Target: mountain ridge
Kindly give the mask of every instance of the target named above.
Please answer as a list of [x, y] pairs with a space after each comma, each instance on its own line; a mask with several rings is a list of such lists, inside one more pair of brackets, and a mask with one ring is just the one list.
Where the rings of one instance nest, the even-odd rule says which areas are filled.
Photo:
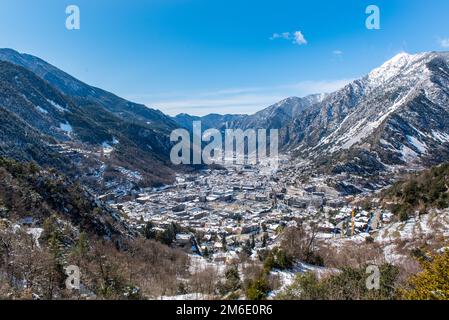
[[168, 125], [170, 130], [174, 129], [175, 124], [171, 119], [159, 110], [149, 108], [145, 106], [131, 102], [105, 90], [91, 86], [81, 81], [41, 59], [33, 55], [20, 53], [12, 49], [7, 48], [5, 49], [0, 49], [0, 60], [7, 61], [16, 65], [19, 65], [31, 71], [51, 84], [64, 94], [73, 98], [77, 101], [79, 105], [94, 104], [99, 104], [115, 114], [129, 121], [138, 121], [153, 125], [153, 127], [162, 130], [166, 134], [169, 130], [163, 130], [165, 126], [159, 127], [161, 121]]
[[[294, 159], [300, 159], [316, 165], [323, 171], [337, 173], [345, 172], [368, 175], [401, 167], [424, 167], [438, 164], [449, 158], [449, 111], [449, 62], [449, 52], [437, 52], [433, 51], [414, 54], [402, 52], [373, 70], [365, 76], [355, 80], [339, 90], [325, 95], [314, 95], [301, 98], [290, 97], [252, 115], [239, 116], [238, 120], [227, 123], [230, 128], [247, 129], [279, 129], [281, 146], [284, 151], [292, 153]], [[221, 119], [218, 126], [222, 127]]]
[[[177, 125], [170, 119], [167, 124], [163, 121], [157, 128], [138, 119], [137, 115], [132, 119], [124, 117], [118, 113], [109, 111], [107, 105], [93, 101], [83, 105], [77, 98], [65, 94], [49, 82], [23, 66], [0, 59], [0, 111], [9, 122], [3, 121], [0, 127], [0, 149], [1, 155], [24, 161], [35, 161], [40, 165], [53, 166], [65, 173], [81, 176], [101, 175], [118, 181], [113, 185], [119, 186], [121, 180], [130, 175], [140, 177], [133, 182], [143, 186], [159, 185], [169, 183], [174, 179], [168, 156], [170, 148], [169, 132]], [[111, 189], [102, 182], [95, 187], [105, 190]]]

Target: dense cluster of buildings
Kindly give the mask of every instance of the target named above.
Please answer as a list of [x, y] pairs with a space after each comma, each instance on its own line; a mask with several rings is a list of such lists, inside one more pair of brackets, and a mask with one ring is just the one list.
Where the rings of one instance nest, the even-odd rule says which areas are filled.
[[378, 227], [385, 217], [382, 212], [374, 213], [361, 210], [355, 211], [350, 204], [351, 198], [341, 196], [338, 192], [327, 185], [323, 177], [312, 178], [307, 184], [298, 183], [295, 179], [294, 167], [283, 166], [269, 173], [259, 167], [245, 165], [227, 167], [221, 170], [204, 170], [194, 174], [178, 175], [175, 184], [156, 189], [147, 189], [124, 201], [114, 201], [113, 205], [125, 215], [132, 222], [138, 225], [150, 220], [156, 231], [163, 231], [173, 222], [189, 231], [184, 234], [177, 234], [176, 241], [179, 245], [201, 254], [207, 253], [218, 259], [222, 259], [224, 251], [231, 256], [242, 249], [244, 245], [251, 243], [254, 250], [275, 243], [281, 230], [288, 226], [294, 226], [304, 221], [315, 221], [321, 237], [328, 238], [354, 235]]

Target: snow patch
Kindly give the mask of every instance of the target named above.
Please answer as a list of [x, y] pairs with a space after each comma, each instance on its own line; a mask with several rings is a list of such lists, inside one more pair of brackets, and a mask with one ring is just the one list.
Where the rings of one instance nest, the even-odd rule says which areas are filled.
[[55, 108], [59, 111], [61, 112], [65, 112], [70, 111], [67, 108], [63, 107], [55, 102], [49, 99], [46, 99], [48, 103], [49, 103]]
[[383, 139], [380, 139], [379, 142], [381, 144], [384, 146], [385, 146], [393, 150], [397, 150], [392, 144], [387, 141]]
[[28, 228], [26, 232], [28, 234], [32, 236], [33, 240], [38, 248], [39, 247], [40, 247], [39, 241], [38, 241], [43, 231], [43, 228]]
[[66, 134], [70, 136], [73, 132], [73, 129], [71, 125], [67, 122], [65, 123], [61, 123], [60, 125], [60, 129], [66, 133]]
[[36, 106], [37, 111], [39, 111], [39, 112], [44, 114], [48, 114], [48, 111], [39, 106]]
[[426, 144], [420, 141], [416, 138], [412, 136], [407, 136], [408, 141], [418, 150], [420, 154], [424, 154], [427, 153], [428, 148]]
[[449, 142], [449, 136], [448, 134], [443, 132], [433, 130], [432, 133], [433, 137], [439, 141], [444, 143]]
[[113, 144], [114, 146], [120, 142], [114, 137], [113, 136], [112, 144], [108, 141], [106, 141], [102, 143], [102, 147], [104, 155], [109, 156], [114, 150]]
[[401, 149], [402, 156], [401, 157], [404, 162], [411, 162], [417, 159], [418, 158], [418, 154], [415, 151], [404, 145]]
[[135, 181], [139, 181], [143, 179], [143, 178], [139, 172], [135, 171], [128, 170], [122, 167], [118, 167], [117, 170], [129, 179]]

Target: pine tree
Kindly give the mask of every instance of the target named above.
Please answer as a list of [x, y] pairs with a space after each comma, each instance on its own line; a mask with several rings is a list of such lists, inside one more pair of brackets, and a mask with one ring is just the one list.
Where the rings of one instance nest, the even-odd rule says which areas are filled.
[[226, 253], [227, 249], [227, 243], [226, 236], [224, 233], [222, 236], [222, 247], [223, 251], [225, 251]]
[[89, 248], [89, 244], [88, 237], [86, 233], [82, 232], [81, 234], [80, 232], [79, 238], [76, 244], [73, 249], [73, 254], [77, 260], [79, 265], [81, 264], [81, 260], [87, 255]]
[[266, 238], [265, 233], [262, 240], [262, 247], [265, 248], [267, 247], [267, 236]]

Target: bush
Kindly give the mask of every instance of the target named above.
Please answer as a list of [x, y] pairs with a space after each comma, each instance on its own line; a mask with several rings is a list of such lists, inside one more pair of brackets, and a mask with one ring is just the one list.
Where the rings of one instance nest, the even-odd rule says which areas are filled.
[[293, 265], [293, 258], [289, 255], [288, 255], [286, 251], [280, 248], [274, 248], [273, 250], [268, 252], [264, 262], [264, 269], [268, 272], [273, 269], [278, 269], [282, 270], [291, 268]]
[[265, 300], [270, 290], [270, 288], [267, 276], [264, 272], [258, 276], [259, 277], [254, 280], [250, 280], [247, 285], [246, 294], [248, 300]]
[[433, 256], [429, 262], [425, 259], [420, 259], [420, 261], [423, 271], [416, 275], [412, 276], [408, 283], [409, 288], [401, 291], [402, 298], [410, 300], [449, 300], [449, 251], [446, 251], [445, 253]]
[[283, 292], [276, 297], [277, 299], [284, 300], [322, 300], [326, 296], [325, 287], [318, 279], [315, 273], [309, 272], [302, 274], [298, 274], [293, 284], [290, 286]]
[[236, 266], [232, 266], [225, 271], [225, 282], [223, 283], [220, 282], [217, 286], [220, 293], [223, 296], [227, 294], [232, 293], [240, 289], [241, 287], [241, 281], [238, 269]]
[[318, 232], [317, 224], [312, 224], [309, 231], [305, 226], [294, 227], [296, 228], [290, 228], [285, 231], [282, 237], [281, 248], [286, 251], [287, 256], [291, 259], [298, 260], [307, 263], [322, 266], [323, 264], [323, 260], [317, 250], [317, 245], [316, 236]]

